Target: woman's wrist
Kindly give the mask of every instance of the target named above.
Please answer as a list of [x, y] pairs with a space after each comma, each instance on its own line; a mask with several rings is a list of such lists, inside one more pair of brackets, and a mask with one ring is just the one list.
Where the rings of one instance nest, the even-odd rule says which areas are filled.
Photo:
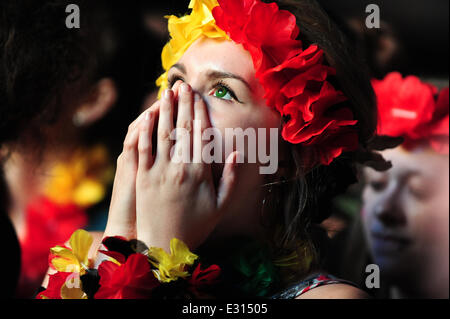
[[119, 222], [113, 222], [115, 221], [109, 219], [106, 226], [103, 236], [103, 238], [110, 237], [118, 236], [123, 237], [129, 240], [137, 238], [136, 237], [136, 229], [135, 224], [131, 225], [127, 225]]
[[158, 247], [164, 249], [164, 251], [169, 252], [170, 250], [170, 242], [172, 238], [176, 237], [178, 236], [173, 236], [171, 237], [166, 234], [168, 233], [158, 234], [147, 232], [144, 234], [138, 234], [137, 239], [140, 242], [146, 245], [146, 247]]

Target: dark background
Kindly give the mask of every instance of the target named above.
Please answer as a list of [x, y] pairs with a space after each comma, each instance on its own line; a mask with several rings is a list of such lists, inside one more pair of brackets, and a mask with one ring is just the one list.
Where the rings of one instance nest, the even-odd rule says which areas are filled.
[[403, 51], [384, 72], [396, 70], [406, 74], [414, 74], [426, 77], [441, 77], [448, 78], [449, 30], [449, 0], [326, 0], [319, 0], [325, 10], [329, 12], [339, 23], [343, 24], [351, 18], [358, 18], [364, 22], [369, 13], [364, 12], [369, 4], [377, 4], [380, 8], [380, 18], [389, 25]]

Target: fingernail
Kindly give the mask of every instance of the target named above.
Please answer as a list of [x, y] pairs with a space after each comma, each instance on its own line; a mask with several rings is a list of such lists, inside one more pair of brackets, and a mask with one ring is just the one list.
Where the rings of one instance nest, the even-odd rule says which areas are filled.
[[184, 83], [182, 84], [181, 85], [181, 89], [183, 93], [189, 93], [190, 91], [190, 86], [188, 84]]
[[197, 92], [194, 97], [195, 102], [197, 102], [201, 100], [201, 97]]
[[244, 163], [244, 156], [241, 152], [237, 152], [235, 156], [233, 165], [236, 166], [240, 163]]
[[172, 90], [170, 89], [166, 89], [164, 93], [164, 98], [166, 99], [170, 99], [172, 92]]

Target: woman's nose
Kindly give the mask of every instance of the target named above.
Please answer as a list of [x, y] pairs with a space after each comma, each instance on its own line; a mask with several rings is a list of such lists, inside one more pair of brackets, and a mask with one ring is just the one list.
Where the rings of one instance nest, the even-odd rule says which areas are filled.
[[406, 215], [400, 201], [399, 194], [397, 190], [392, 190], [378, 202], [374, 209], [374, 213], [377, 218], [386, 226], [392, 227], [397, 226], [401, 226], [406, 224]]

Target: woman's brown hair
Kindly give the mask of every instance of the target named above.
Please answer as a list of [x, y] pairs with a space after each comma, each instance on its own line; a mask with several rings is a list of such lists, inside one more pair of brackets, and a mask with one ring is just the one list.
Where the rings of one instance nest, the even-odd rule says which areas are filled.
[[[344, 153], [328, 166], [321, 165], [308, 170], [304, 169], [304, 157], [310, 155], [304, 154], [301, 146], [290, 144], [286, 146], [289, 154], [284, 164], [285, 174], [282, 179], [269, 185], [263, 207], [262, 218], [263, 224], [267, 226], [275, 260], [286, 260], [286, 256], [295, 256], [298, 261], [286, 263], [278, 263], [293, 266], [279, 268], [286, 273], [285, 280], [288, 281], [305, 276], [308, 272], [319, 267], [323, 249], [327, 241], [326, 232], [317, 226], [329, 216], [332, 210], [332, 200], [339, 194], [345, 192], [348, 186], [356, 182], [356, 165], [358, 160], [371, 158], [369, 145], [374, 138], [377, 122], [377, 115], [374, 96], [367, 68], [336, 25], [327, 15], [315, 0], [277, 0], [280, 9], [288, 10], [296, 16], [300, 32], [299, 36], [305, 48], [311, 44], [316, 44], [324, 51], [327, 63], [336, 69], [336, 75], [329, 79], [336, 88], [344, 92], [348, 99], [344, 104], [353, 111], [354, 119], [358, 120], [357, 129], [359, 137], [359, 148], [357, 152]], [[269, 3], [274, 1], [263, 1]]]

